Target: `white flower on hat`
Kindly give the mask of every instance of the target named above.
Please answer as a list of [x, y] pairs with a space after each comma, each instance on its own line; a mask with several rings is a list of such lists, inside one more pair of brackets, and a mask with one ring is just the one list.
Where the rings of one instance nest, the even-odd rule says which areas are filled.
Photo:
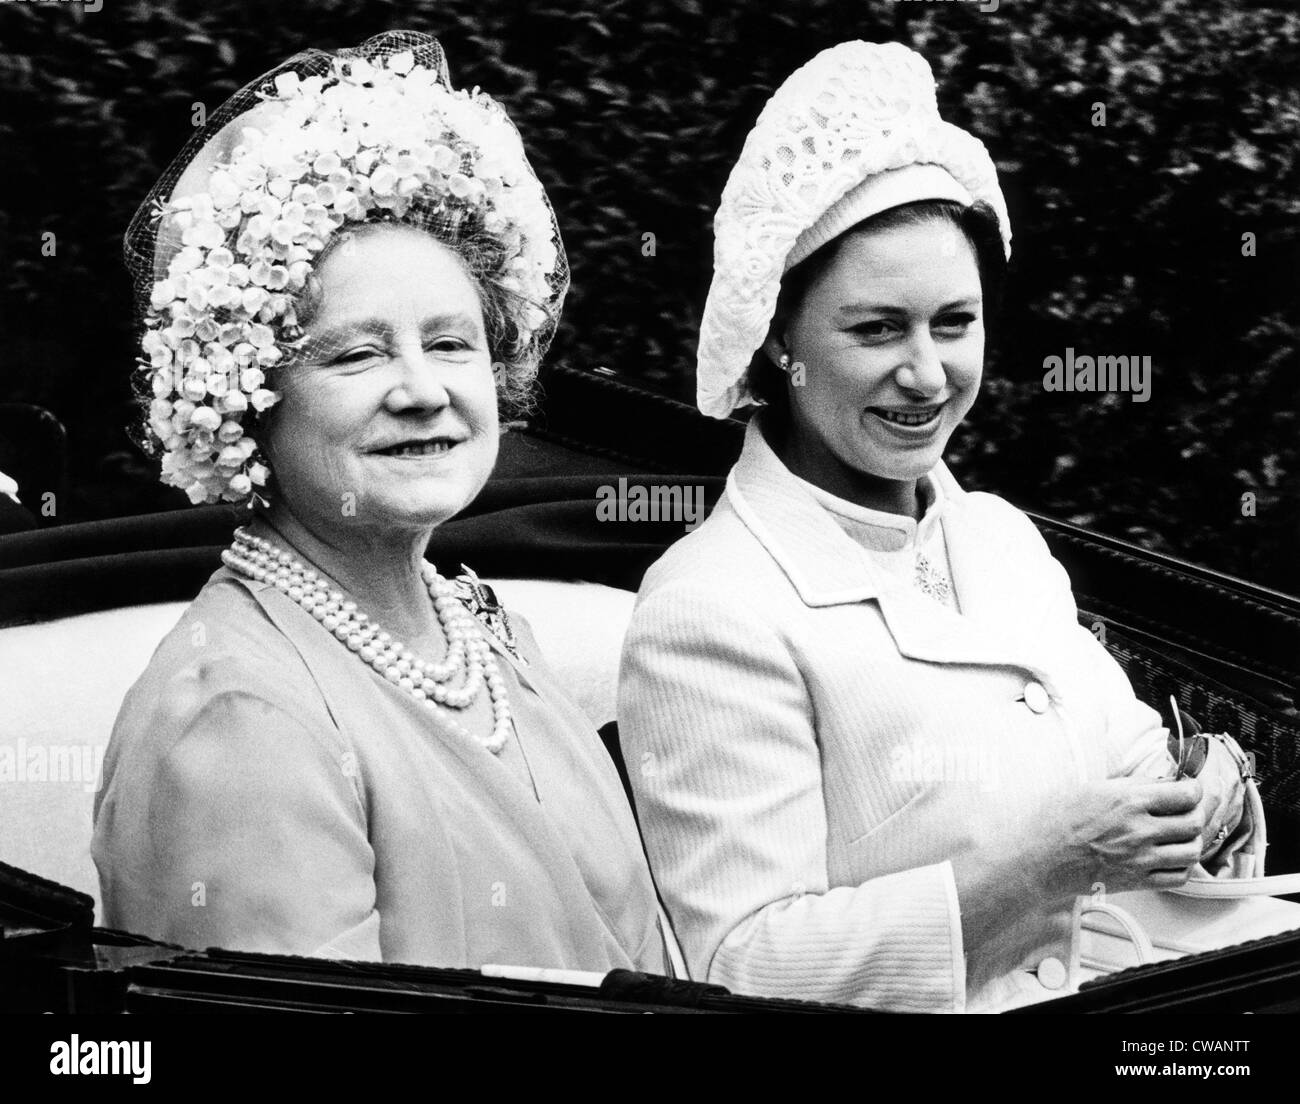
[[561, 259], [550, 206], [526, 159], [522, 144], [501, 108], [485, 94], [450, 90], [444, 77], [407, 50], [376, 59], [334, 58], [327, 74], [278, 73], [239, 133], [239, 141], [208, 171], [203, 189], [160, 205], [168, 240], [180, 246], [150, 287], [141, 363], [149, 371], [153, 401], [147, 423], [164, 448], [163, 481], [185, 490], [194, 502], [241, 501], [268, 476], [240, 422], [250, 412], [263, 413], [279, 402], [280, 393], [266, 386], [265, 372], [301, 344], [294, 294], [307, 286], [315, 260], [336, 230], [384, 211], [401, 220], [417, 200], [455, 221], [468, 210], [481, 217], [509, 250], [499, 283], [525, 298], [517, 319], [525, 342], [555, 320], [563, 294], [563, 273], [550, 285]]
[[1005, 204], [990, 157], [979, 139], [940, 119], [932, 70], [921, 55], [898, 43], [872, 44], [855, 40], [825, 50], [789, 77], [763, 108], [724, 189], [715, 220], [714, 273], [702, 319], [697, 368], [697, 403], [702, 412], [721, 419], [749, 399], [744, 378], [753, 355], [768, 335], [784, 272], [858, 222], [893, 206], [925, 199], [953, 199], [968, 204], [985, 201], [996, 212], [1008, 256], [1011, 236]]
[[0, 471], [0, 494], [9, 498], [16, 504], [21, 504], [18, 495], [18, 484], [10, 477]]

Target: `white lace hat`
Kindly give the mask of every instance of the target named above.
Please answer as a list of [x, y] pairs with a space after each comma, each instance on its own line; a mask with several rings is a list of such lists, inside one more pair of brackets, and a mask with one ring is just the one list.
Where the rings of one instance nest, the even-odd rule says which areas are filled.
[[750, 399], [744, 377], [753, 355], [768, 335], [783, 274], [824, 244], [870, 216], [901, 204], [930, 199], [950, 199], [969, 205], [983, 200], [995, 210], [1008, 257], [1012, 233], [992, 159], [979, 139], [939, 118], [933, 74], [923, 56], [900, 44], [851, 41], [825, 50], [790, 76], [765, 105], [726, 184], [715, 219], [714, 273], [702, 320], [697, 369], [697, 404], [703, 413], [721, 419]]

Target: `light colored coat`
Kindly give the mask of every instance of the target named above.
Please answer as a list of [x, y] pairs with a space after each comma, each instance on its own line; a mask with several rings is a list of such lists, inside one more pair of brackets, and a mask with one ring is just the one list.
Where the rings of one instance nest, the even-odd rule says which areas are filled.
[[549, 672], [523, 619], [513, 618], [524, 660], [518, 660], [489, 635], [509, 697], [515, 732], [498, 756], [364, 665], [283, 592], [220, 569], [163, 642], [122, 706], [108, 749], [91, 847], [103, 889], [105, 924], [184, 945], [476, 969], [486, 963], [604, 971], [621, 967], [663, 972], [666, 963], [651, 879], [616, 770], [590, 723]]
[[1078, 946], [1073, 906], [1037, 906], [979, 946], [965, 948], [951, 859], [1009, 830], [1032, 834], [1039, 804], [1089, 778], [1164, 774], [1171, 765], [1158, 715], [1136, 700], [1122, 671], [1078, 618], [1068, 578], [1026, 515], [995, 495], [963, 492], [942, 464], [931, 475], [944, 499], [942, 521], [960, 614], [883, 572], [794, 478], [752, 424], [722, 500], [705, 524], [671, 548], [646, 576], [624, 647], [619, 705], [621, 734], [652, 869], [693, 976], [746, 992], [928, 1011], [994, 1010], [1060, 995], [1077, 975]]

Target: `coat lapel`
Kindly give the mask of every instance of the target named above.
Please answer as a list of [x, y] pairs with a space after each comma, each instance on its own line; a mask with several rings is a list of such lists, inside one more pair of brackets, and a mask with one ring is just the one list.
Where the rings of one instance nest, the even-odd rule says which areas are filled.
[[1026, 609], [1026, 595], [1013, 589], [1021, 585], [1014, 563], [1009, 563], [1010, 543], [1006, 533], [981, 524], [966, 495], [941, 462], [931, 475], [945, 496], [943, 525], [953, 580], [962, 610], [958, 613], [882, 571], [790, 473], [768, 445], [755, 418], [748, 427], [742, 455], [727, 479], [727, 498], [735, 512], [781, 568], [804, 603], [811, 608], [875, 601], [899, 652], [908, 658], [937, 663], [1019, 667], [1050, 683], [1048, 676], [1021, 641], [1014, 611]]

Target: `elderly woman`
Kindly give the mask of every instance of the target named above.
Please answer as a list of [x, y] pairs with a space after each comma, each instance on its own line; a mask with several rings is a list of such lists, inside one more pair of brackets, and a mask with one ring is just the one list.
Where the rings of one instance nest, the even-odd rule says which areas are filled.
[[567, 289], [567, 270], [550, 207], [504, 111], [483, 94], [452, 91], [439, 44], [425, 35], [383, 35], [352, 51], [301, 54], [239, 94], [155, 189], [157, 218], [138, 215], [128, 242], [143, 270], [150, 429], [163, 451], [163, 477], [198, 502], [255, 500], [257, 506], [213, 575], [127, 696], [111, 738], [92, 845], [109, 924], [182, 944], [447, 966], [497, 963], [603, 971], [617, 966], [665, 972], [655, 895], [619, 779], [594, 729], [548, 671], [526, 626], [483, 601], [481, 587], [441, 577], [423, 558], [432, 530], [466, 506], [486, 483], [498, 452], [499, 402], [515, 404], [534, 376]]
[[1080, 626], [1067, 577], [1025, 515], [995, 495], [963, 492], [940, 458], [979, 392], [986, 331], [1010, 248], [1007, 213], [990, 159], [978, 140], [939, 119], [930, 67], [907, 47], [849, 42], [823, 52], [787, 80], [764, 109], [727, 184], [716, 220], [716, 260], [699, 346], [699, 406], [719, 418], [750, 397], [763, 401], [714, 515], [671, 549], [647, 574], [624, 648], [619, 707], [621, 731], [651, 865], [693, 976], [755, 993], [848, 1001], [901, 1010], [994, 1010], [1060, 994], [1077, 979], [1080, 895], [1181, 885], [1200, 861], [1222, 874], [1262, 872], [1259, 815], [1243, 816], [1243, 756], [1231, 740], [1213, 740], [1200, 779], [1174, 779], [1166, 732], [1093, 636]]

